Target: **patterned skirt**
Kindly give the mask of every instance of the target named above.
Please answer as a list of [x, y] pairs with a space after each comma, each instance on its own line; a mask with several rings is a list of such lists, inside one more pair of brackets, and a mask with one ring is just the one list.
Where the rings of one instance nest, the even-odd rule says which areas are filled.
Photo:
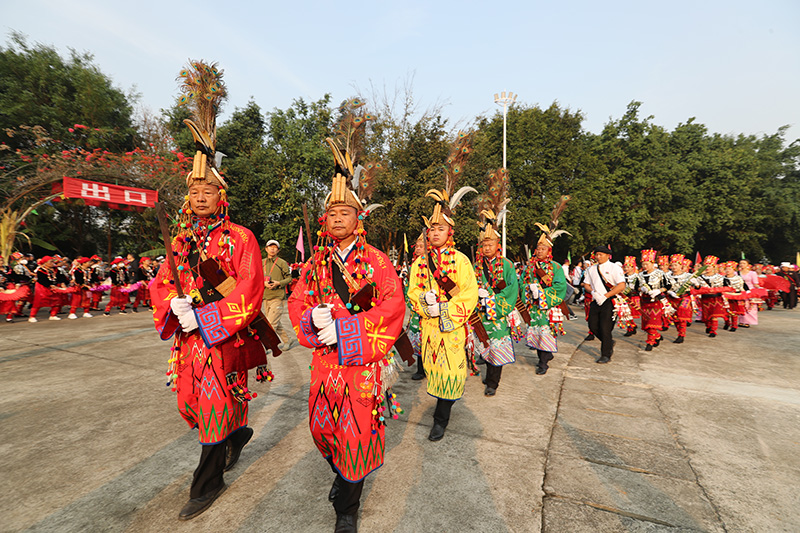
[[641, 318], [641, 297], [637, 295], [632, 295], [625, 297], [628, 302], [631, 313], [633, 319]]
[[553, 334], [549, 325], [545, 325], [543, 326], [529, 326], [526, 335], [526, 343], [528, 347], [538, 350], [554, 353], [558, 351], [556, 338]]
[[490, 339], [489, 347], [485, 348], [476, 338], [475, 342], [476, 350], [480, 352], [480, 356], [491, 365], [496, 366], [501, 366], [515, 362], [515, 357], [512, 340], [509, 336], [501, 339]]
[[728, 300], [729, 304], [729, 314], [733, 315], [737, 315], [741, 316], [745, 314], [746, 308], [744, 300]]
[[723, 300], [721, 295], [701, 295], [701, 304], [703, 319], [705, 321], [717, 318], [723, 318], [727, 315], [723, 305]]
[[663, 325], [663, 309], [660, 301], [652, 299], [648, 296], [645, 295], [641, 297], [641, 307], [642, 329], [655, 328], [661, 328]]
[[671, 305], [677, 310], [673, 317], [673, 321], [692, 322], [693, 318], [693, 312], [690, 295], [685, 295], [678, 298], [669, 297], [668, 299]]

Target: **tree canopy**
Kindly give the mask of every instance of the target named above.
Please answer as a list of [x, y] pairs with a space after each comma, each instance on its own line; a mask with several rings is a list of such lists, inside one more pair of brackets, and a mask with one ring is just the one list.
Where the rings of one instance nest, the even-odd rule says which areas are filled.
[[[554, 103], [547, 107], [521, 103], [509, 108], [507, 116], [507, 161], [509, 180], [508, 255], [514, 259], [525, 258], [525, 245], [534, 246], [540, 234], [535, 222], [546, 223], [553, 206], [564, 194], [572, 197], [559, 226], [571, 233], [555, 241], [554, 254], [559, 259], [584, 255], [597, 243], [610, 244], [617, 259], [646, 247], [665, 253], [712, 254], [725, 258], [787, 260], [800, 248], [800, 140], [787, 142], [785, 127], [769, 135], [721, 135], [690, 118], [670, 131], [640, 114], [641, 104], [634, 101], [597, 134], [585, 131], [582, 113]], [[189, 113], [177, 104], [155, 116], [133, 117], [134, 96], [123, 93], [93, 62], [92, 56], [71, 51], [66, 59], [50, 46], [28, 44], [22, 36], [14, 33], [0, 55], [0, 208], [16, 216], [37, 205], [17, 227], [24, 236], [11, 245], [37, 252], [55, 249], [67, 254], [139, 252], [158, 247], [158, 232], [151, 213], [113, 212], [69, 202], [49, 203], [50, 185], [64, 175], [158, 189], [162, 199], [175, 208], [181, 203], [183, 178], [195, 147], [182, 121]], [[292, 261], [304, 203], [309, 207], [313, 232], [330, 184], [333, 162], [324, 138], [333, 135], [339, 107], [326, 94], [316, 101], [296, 100], [288, 108], [265, 110], [255, 101], [234, 110], [218, 129], [218, 150], [226, 154], [222, 168], [230, 183], [231, 219], [252, 229], [261, 240], [278, 239], [283, 257]], [[398, 111], [384, 102], [367, 102], [375, 120], [368, 122], [363, 161], [380, 161], [383, 170], [371, 202], [384, 205], [366, 221], [369, 241], [387, 251], [393, 246], [402, 251], [404, 233], [411, 244], [422, 229], [421, 215], [429, 215], [433, 201], [424, 197], [426, 190], [443, 186], [443, 165], [456, 134], [438, 109], [417, 113], [409, 92]], [[500, 112], [475, 119], [473, 151], [461, 182], [485, 193], [488, 174], [502, 166], [503, 118]], [[477, 195], [468, 195], [457, 211], [456, 245], [468, 255], [477, 238]]]

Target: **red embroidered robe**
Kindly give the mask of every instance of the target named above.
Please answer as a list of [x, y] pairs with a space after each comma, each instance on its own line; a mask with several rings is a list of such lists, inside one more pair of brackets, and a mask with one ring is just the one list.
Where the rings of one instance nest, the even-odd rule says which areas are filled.
[[[405, 311], [405, 302], [402, 284], [387, 256], [370, 245], [366, 245], [367, 259], [373, 271], [371, 280], [375, 285], [375, 303], [370, 310], [351, 315], [330, 283], [331, 277], [330, 261], [324, 266], [323, 281], [331, 289], [324, 296], [325, 303], [332, 306], [332, 316], [336, 322], [337, 344], [328, 348], [319, 340], [311, 316], [312, 309], [320, 303], [317, 287], [310, 275], [308, 262], [303, 268], [299, 280], [288, 301], [289, 315], [298, 339], [302, 345], [313, 349], [309, 398], [309, 425], [316, 446], [324, 457], [330, 457], [342, 477], [351, 482], [358, 482], [383, 464], [385, 443], [383, 425], [373, 424], [375, 416], [373, 412], [380, 400], [373, 392], [381, 379], [379, 362], [387, 355], [402, 330]], [[344, 263], [348, 272], [354, 274], [358, 266], [351, 258], [355, 252]], [[361, 279], [357, 282], [363, 287], [369, 280]]]
[[[166, 340], [175, 335], [172, 354], [176, 359], [176, 388], [179, 412], [191, 427], [197, 427], [201, 444], [215, 444], [223, 441], [234, 431], [247, 424], [247, 402], [238, 403], [227, 390], [225, 374], [231, 371], [231, 361], [241, 358], [242, 354], [264, 354], [264, 348], [247, 327], [260, 310], [263, 288], [263, 275], [259, 245], [251, 230], [228, 222], [233, 251], [220, 244], [223, 230], [218, 224], [210, 232], [205, 249], [207, 257], [218, 259], [226, 272], [236, 280], [235, 289], [226, 297], [194, 309], [199, 328], [187, 334], [182, 331], [176, 316], [171, 311], [170, 302], [176, 295], [171, 272], [167, 262], [163, 263], [150, 288], [155, 326], [162, 339]], [[181, 285], [185, 295], [203, 286], [203, 280], [197, 273], [189, 270], [187, 262], [182, 263], [187, 267], [180, 272]], [[195, 242], [188, 245], [177, 238], [172, 245], [178, 257], [196, 247]], [[246, 369], [238, 369], [238, 383], [246, 385], [247, 375]]]

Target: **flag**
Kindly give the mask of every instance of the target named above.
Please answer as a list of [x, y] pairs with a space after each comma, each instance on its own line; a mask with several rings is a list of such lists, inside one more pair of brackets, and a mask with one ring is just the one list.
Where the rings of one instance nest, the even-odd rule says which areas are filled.
[[697, 253], [696, 251], [695, 264], [697, 265], [702, 263], [702, 258], [698, 251]]
[[299, 232], [298, 238], [296, 244], [296, 249], [300, 252], [302, 259], [303, 262], [305, 262], [305, 258], [303, 240], [303, 229], [301, 225]]
[[568, 251], [567, 259], [567, 263], [571, 265], [571, 253], [572, 252]]
[[800, 265], [800, 252], [797, 252], [796, 256], [796, 260], [795, 264], [798, 265]]
[[746, 260], [745, 254], [742, 250], [741, 255], [741, 260]]
[[404, 232], [404, 251], [407, 255], [408, 251], [408, 247], [406, 235]]

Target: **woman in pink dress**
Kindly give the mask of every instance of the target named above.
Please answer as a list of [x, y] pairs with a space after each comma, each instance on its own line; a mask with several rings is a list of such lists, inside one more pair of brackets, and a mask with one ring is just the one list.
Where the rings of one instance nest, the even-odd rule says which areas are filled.
[[[739, 326], [745, 328], [758, 324], [758, 302], [753, 299], [748, 299], [745, 304], [745, 314], [741, 317]], [[746, 284], [748, 289], [753, 289], [760, 286], [758, 276], [751, 268], [750, 262], [743, 258], [739, 263], [739, 273]]]

